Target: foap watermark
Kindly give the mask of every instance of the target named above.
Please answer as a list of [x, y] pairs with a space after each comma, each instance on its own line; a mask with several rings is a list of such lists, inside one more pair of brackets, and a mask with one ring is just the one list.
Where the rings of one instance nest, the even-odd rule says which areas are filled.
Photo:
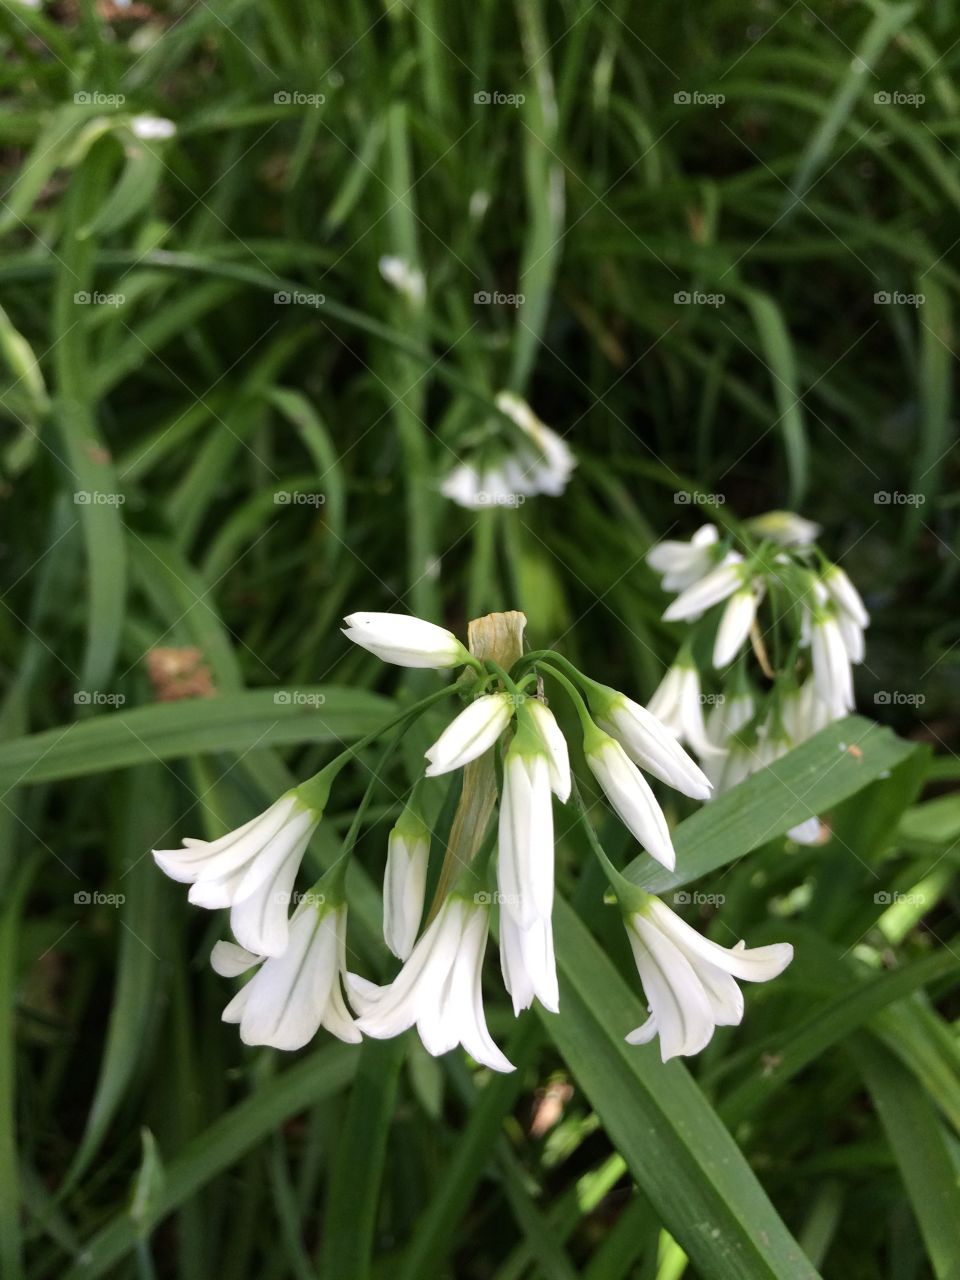
[[683, 491], [674, 491], [673, 500], [676, 505], [721, 506], [727, 501], [725, 495], [718, 493], [710, 493]]
[[873, 496], [874, 505], [913, 506], [919, 506], [925, 504], [926, 496], [921, 493], [912, 493], [897, 491], [876, 491]]
[[487, 491], [480, 490], [476, 496], [477, 505], [490, 506], [498, 506], [512, 508], [516, 508], [525, 504], [526, 498], [525, 494]]
[[897, 690], [880, 690], [874, 693], [874, 705], [906, 706], [919, 707], [925, 704], [926, 699], [925, 695]]
[[674, 904], [681, 906], [688, 905], [718, 907], [723, 905], [726, 900], [725, 895], [720, 893], [706, 893], [699, 891], [678, 891], [673, 896]]
[[304, 506], [311, 506], [318, 507], [324, 505], [326, 500], [324, 492], [289, 491], [281, 490], [274, 493], [273, 500], [275, 505]]
[[75, 705], [120, 707], [126, 704], [126, 695], [99, 690], [77, 690], [72, 697]]
[[723, 105], [726, 101], [726, 96], [721, 93], [707, 93], [699, 91], [691, 91], [681, 90], [674, 93], [673, 100], [675, 104], [680, 105], [711, 106], [715, 108]]
[[80, 90], [73, 95], [73, 102], [78, 105], [90, 105], [100, 107], [122, 107], [126, 101], [126, 96], [121, 93], [105, 93], [99, 90]]
[[276, 690], [273, 696], [273, 703], [278, 706], [308, 706], [316, 708], [323, 706], [325, 702], [325, 694], [301, 690]]
[[274, 93], [273, 98], [274, 104], [281, 105], [318, 107], [325, 104], [326, 96], [322, 93], [306, 93], [294, 90], [281, 90]]
[[698, 696], [698, 700], [701, 705], [708, 706], [723, 706], [726, 700], [726, 696], [722, 693], [705, 693], [701, 692]]
[[285, 305], [306, 306], [314, 308], [318, 308], [324, 305], [326, 300], [324, 294], [297, 290], [290, 291], [279, 291], [274, 293], [273, 300], [275, 305]]
[[709, 293], [693, 290], [695, 291], [678, 291], [674, 293], [673, 298], [674, 304], [681, 305], [706, 306], [716, 309], [725, 304], [726, 298], [723, 293]]
[[890, 305], [907, 306], [918, 308], [925, 304], [926, 298], [923, 293], [907, 293], [896, 290], [892, 291], [879, 291], [874, 294], [874, 304], [879, 305]]
[[874, 92], [873, 100], [876, 105], [888, 105], [917, 107], [925, 103], [926, 97], [923, 93], [913, 92], [906, 92], [898, 90]]
[[76, 291], [73, 296], [74, 305], [90, 305], [120, 307], [126, 303], [126, 295], [119, 293], [105, 293], [97, 291]]
[[490, 91], [485, 90], [475, 92], [473, 96], [474, 105], [486, 105], [519, 107], [525, 103], [526, 99], [525, 95], [521, 93], [507, 93], [497, 90]]
[[876, 905], [887, 906], [901, 904], [913, 906], [923, 906], [926, 901], [926, 895], [922, 893], [905, 893], [891, 890], [889, 891], [879, 891], [873, 894], [873, 900]]
[[74, 505], [105, 506], [122, 506], [126, 501], [125, 495], [121, 493], [97, 491], [75, 491], [73, 495]]
[[289, 892], [276, 892], [271, 895], [272, 900], [275, 904], [286, 906], [311, 905], [317, 907], [323, 906], [326, 902], [326, 895], [311, 890], [305, 891], [295, 889]]
[[97, 890], [81, 890], [74, 893], [73, 898], [74, 905], [81, 906], [106, 906], [119, 907], [125, 903], [126, 899], [125, 895], [121, 893], [107, 893]]
[[486, 305], [509, 306], [517, 308], [525, 304], [525, 296], [521, 293], [508, 293], [497, 291], [479, 291], [474, 293], [473, 300], [475, 305]]
[[515, 894], [507, 894], [497, 890], [492, 891], [479, 891], [474, 894], [474, 902], [478, 905], [492, 905], [520, 907], [523, 895]]

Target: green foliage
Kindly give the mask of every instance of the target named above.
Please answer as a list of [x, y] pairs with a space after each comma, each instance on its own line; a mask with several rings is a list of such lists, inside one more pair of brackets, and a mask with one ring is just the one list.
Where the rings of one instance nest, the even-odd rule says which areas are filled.
[[[545, 4], [299, 4], [289, 0], [28, 6], [12, 0], [1, 9], [0, 460], [3, 536], [0, 875], [0, 1269], [5, 1277], [496, 1276], [917, 1278], [957, 1275], [960, 1057], [956, 1038], [957, 932], [957, 509], [953, 388], [960, 28], [955, 4]], [[727, 506], [742, 517], [795, 503], [862, 589], [873, 616], [859, 702], [905, 736], [855, 718], [839, 723], [699, 812], [676, 802], [676, 875], [601, 830], [609, 854], [722, 943], [792, 940], [795, 964], [770, 988], [746, 988], [747, 1018], [684, 1066], [622, 1041], [643, 1016], [638, 978], [572, 812], [557, 809], [561, 1016], [513, 1015], [490, 983], [490, 1026], [519, 1071], [492, 1079], [457, 1053], [432, 1060], [414, 1038], [354, 1048], [322, 1039], [295, 1058], [244, 1048], [219, 1018], [230, 988], [206, 966], [221, 923], [190, 907], [154, 867], [148, 850], [239, 824], [424, 689], [343, 642], [338, 625], [350, 609], [402, 609], [455, 627], [490, 609], [523, 608], [533, 645], [556, 645], [605, 681], [646, 701], [676, 645], [643, 555], [656, 537], [686, 535]], [[440, 497], [438, 484], [486, 421], [501, 388], [517, 391], [576, 451], [580, 465], [563, 498], [469, 512]], [[386, 974], [378, 896], [387, 836], [441, 713], [430, 712], [375, 791], [349, 884], [354, 966]], [[308, 855], [315, 871], [329, 864], [369, 779], [364, 767], [345, 774]], [[426, 281], [420, 308], [381, 278], [380, 256], [399, 255]], [[826, 843], [799, 848], [784, 834], [813, 811], [829, 820]], [[477, 294], [523, 295], [520, 305], [477, 303]]]

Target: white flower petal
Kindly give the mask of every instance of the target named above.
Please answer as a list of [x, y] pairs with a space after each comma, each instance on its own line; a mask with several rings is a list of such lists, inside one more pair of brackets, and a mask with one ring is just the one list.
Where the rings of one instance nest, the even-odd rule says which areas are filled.
[[464, 664], [464, 648], [452, 633], [430, 622], [408, 615], [377, 612], [357, 612], [345, 618], [347, 625], [343, 632], [350, 640], [373, 653], [384, 661], [409, 667], [442, 669]]
[[512, 718], [514, 706], [511, 696], [502, 692], [479, 696], [459, 713], [425, 754], [430, 763], [426, 771], [427, 776], [437, 776], [459, 768], [482, 755], [497, 742]]

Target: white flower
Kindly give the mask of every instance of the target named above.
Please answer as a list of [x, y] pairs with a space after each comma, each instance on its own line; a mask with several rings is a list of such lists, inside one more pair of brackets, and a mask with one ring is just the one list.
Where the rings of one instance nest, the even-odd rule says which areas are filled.
[[826, 829], [818, 817], [813, 816], [794, 826], [787, 831], [787, 836], [795, 842], [806, 846], [817, 845], [823, 841]]
[[500, 948], [501, 970], [506, 990], [511, 996], [515, 1015], [530, 1007], [535, 997], [547, 1009], [554, 1013], [559, 1013], [559, 995], [551, 920], [538, 919], [527, 929], [523, 929], [509, 912], [501, 907], [500, 918]]
[[384, 879], [383, 933], [386, 946], [399, 960], [406, 960], [413, 948], [423, 911], [430, 846], [429, 831], [414, 813], [407, 808], [390, 833]]
[[567, 743], [552, 712], [538, 699], [532, 698], [525, 702], [525, 709], [532, 719], [535, 728], [546, 748], [551, 786], [554, 793], [563, 804], [569, 799], [571, 789], [571, 775]]
[[647, 711], [680, 740], [685, 742], [703, 759], [718, 753], [718, 749], [710, 740], [705, 728], [699, 674], [696, 668], [682, 658], [669, 668], [647, 706]]
[[729, 598], [725, 607], [716, 636], [713, 654], [713, 665], [717, 668], [724, 668], [737, 656], [748, 637], [755, 618], [759, 601], [758, 595], [752, 586], [746, 585], [735, 591]]
[[656, 572], [662, 575], [661, 585], [664, 591], [680, 592], [701, 578], [713, 567], [716, 558], [714, 550], [719, 537], [716, 525], [706, 524], [696, 531], [690, 541], [666, 540], [656, 545], [647, 553], [646, 562]]
[[675, 867], [676, 858], [665, 817], [649, 785], [617, 740], [598, 728], [585, 735], [584, 748], [587, 762], [615, 811], [641, 845], [658, 861], [671, 870]]
[[815, 685], [818, 697], [827, 706], [833, 718], [839, 718], [854, 708], [854, 698], [850, 660], [838, 622], [833, 614], [820, 612], [814, 616], [811, 626], [811, 652]]
[[432, 778], [462, 767], [480, 756], [496, 743], [513, 716], [514, 701], [511, 695], [501, 692], [479, 696], [459, 713], [425, 754], [429, 764], [425, 773]]
[[664, 621], [694, 620], [700, 617], [706, 610], [725, 599], [744, 585], [745, 577], [743, 558], [739, 553], [730, 551], [722, 562], [704, 576], [682, 591], [662, 614]]
[[482, 1005], [481, 972], [489, 925], [488, 909], [455, 893], [448, 897], [393, 982], [382, 988], [349, 973], [346, 980], [351, 1001], [360, 1014], [355, 1023], [361, 1032], [374, 1038], [387, 1039], [400, 1034], [415, 1024], [426, 1050], [436, 1057], [461, 1044], [477, 1061], [497, 1071], [507, 1072], [514, 1069], [490, 1037]]
[[147, 115], [137, 115], [130, 121], [131, 129], [134, 135], [143, 140], [165, 140], [175, 136], [177, 130], [174, 122], [165, 118]]
[[738, 1025], [742, 1019], [744, 1007], [742, 994], [734, 978], [762, 983], [778, 976], [792, 960], [793, 948], [787, 943], [747, 949], [743, 941], [728, 949], [701, 936], [658, 899], [650, 897], [642, 909], [625, 916], [627, 932], [650, 1009], [649, 1020], [626, 1037], [631, 1044], [647, 1043], [659, 1034], [662, 1059], [695, 1054], [707, 1046], [717, 1025]]
[[781, 715], [784, 727], [795, 745], [805, 741], [827, 726], [833, 719], [830, 709], [818, 696], [814, 679], [810, 678], [797, 688], [786, 694], [781, 702]]
[[821, 526], [792, 512], [784, 510], [774, 510], [746, 521], [747, 526], [755, 535], [778, 543], [784, 546], [802, 546], [811, 544], [820, 532]]
[[222, 1017], [225, 1022], [240, 1023], [240, 1038], [247, 1045], [269, 1045], [277, 1049], [296, 1050], [309, 1042], [322, 1026], [347, 1043], [357, 1043], [362, 1039], [346, 1007], [340, 985], [341, 974], [345, 972], [346, 904], [334, 907], [304, 901], [290, 920], [289, 945], [282, 955], [264, 958], [222, 941], [215, 946], [210, 960], [216, 972], [232, 977], [259, 963], [260, 969], [225, 1007]]
[[732, 694], [720, 696], [712, 707], [706, 722], [706, 730], [709, 741], [719, 747], [725, 747], [753, 718], [756, 711], [755, 700], [748, 688], [740, 687]]
[[693, 798], [704, 800], [710, 797], [711, 785], [705, 774], [679, 744], [673, 732], [648, 710], [619, 692], [597, 685], [591, 685], [590, 702], [597, 724], [620, 743], [634, 763], [670, 786]]
[[186, 838], [182, 849], [152, 851], [157, 864], [169, 877], [192, 885], [187, 898], [192, 904], [211, 909], [231, 907], [230, 926], [241, 945], [258, 955], [278, 955], [286, 949], [288, 938], [287, 911], [296, 875], [308, 843], [322, 815], [318, 811], [303, 804], [292, 791], [287, 793], [261, 814], [234, 831], [213, 841]]
[[481, 509], [492, 506], [517, 506], [525, 490], [517, 487], [517, 476], [510, 474], [505, 458], [503, 465], [488, 467], [485, 471], [470, 463], [463, 463], [453, 469], [440, 484], [440, 491], [447, 497], [466, 509]]
[[822, 581], [830, 597], [840, 611], [845, 614], [862, 630], [868, 626], [870, 619], [861, 597], [845, 571], [836, 565], [832, 565], [822, 577]]
[[494, 399], [499, 411], [512, 420], [529, 439], [537, 452], [522, 450], [515, 456], [528, 477], [526, 493], [544, 493], [554, 497], [562, 494], [576, 465], [576, 458], [563, 439], [541, 421], [522, 398], [508, 391], [501, 391]]
[[382, 255], [378, 262], [378, 268], [383, 279], [405, 297], [412, 306], [421, 307], [425, 298], [425, 279], [422, 271], [418, 268], [414, 268], [403, 258], [391, 255]]
[[407, 667], [441, 669], [462, 665], [467, 659], [467, 651], [452, 633], [441, 627], [413, 616], [379, 612], [357, 612], [346, 617], [344, 633], [350, 640], [373, 653], [384, 661]]

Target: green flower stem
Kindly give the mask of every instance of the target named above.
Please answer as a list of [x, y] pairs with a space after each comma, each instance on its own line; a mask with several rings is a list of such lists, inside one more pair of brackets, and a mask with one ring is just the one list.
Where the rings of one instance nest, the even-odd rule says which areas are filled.
[[574, 814], [581, 825], [592, 850], [598, 860], [611, 888], [617, 899], [622, 911], [632, 913], [643, 910], [651, 895], [623, 876], [612, 863], [602, 846], [590, 820], [575, 778], [572, 782], [571, 797]]
[[595, 735], [598, 731], [585, 702], [579, 691], [570, 679], [552, 664], [540, 661], [539, 665], [542, 670], [556, 679], [566, 691], [578, 714], [584, 731], [585, 739]]

